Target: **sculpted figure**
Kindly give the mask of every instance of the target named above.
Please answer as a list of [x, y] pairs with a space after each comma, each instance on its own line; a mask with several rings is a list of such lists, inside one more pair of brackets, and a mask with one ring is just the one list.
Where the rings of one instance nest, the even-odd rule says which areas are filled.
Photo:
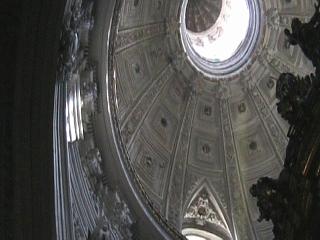
[[275, 211], [277, 210], [275, 204], [276, 197], [277, 191], [277, 184], [276, 180], [266, 177], [264, 177], [259, 179], [257, 184], [255, 184], [250, 188], [250, 192], [252, 196], [258, 198], [258, 200], [257, 205], [260, 211], [260, 216], [258, 220], [260, 222], [264, 219], [268, 221], [271, 219], [275, 218], [276, 213]]
[[288, 40], [291, 45], [299, 45], [306, 57], [310, 59], [315, 67], [320, 68], [320, 31], [320, 13], [319, 11], [320, 5], [318, 0], [318, 4], [315, 5], [315, 13], [311, 19], [308, 23], [302, 23], [298, 18], [294, 18], [291, 25], [292, 31], [285, 29], [285, 35], [287, 36]]
[[312, 88], [313, 87], [318, 85], [316, 78], [312, 75], [307, 76], [302, 78], [294, 75], [290, 73], [282, 73], [279, 78], [277, 82], [276, 91], [276, 98], [279, 99], [279, 103], [277, 105], [277, 109], [281, 116], [286, 120], [287, 120], [290, 125], [294, 125], [299, 112], [305, 114], [307, 113], [307, 106], [304, 106], [307, 98]]
[[260, 212], [260, 216], [258, 220], [260, 223], [263, 219], [267, 221], [272, 220], [274, 226], [273, 231], [275, 235], [274, 240], [279, 239], [283, 239], [284, 224], [287, 220], [286, 218], [288, 210], [288, 202], [281, 189], [285, 188], [283, 187], [284, 182], [287, 188], [288, 184], [287, 183], [287, 176], [282, 176], [281, 181], [272, 179], [268, 177], [264, 177], [259, 179], [257, 183], [250, 188], [250, 192], [252, 196], [258, 198], [257, 205]]
[[288, 121], [290, 125], [294, 124], [295, 116], [296, 118], [297, 106], [295, 99], [294, 101], [294, 96], [296, 95], [295, 91], [296, 87], [297, 79], [293, 74], [289, 73], [285, 73], [281, 74], [277, 83], [276, 92], [276, 98], [280, 100], [278, 104], [277, 105], [277, 109], [280, 114], [284, 119]]
[[69, 72], [70, 72], [74, 69], [76, 61], [78, 51], [80, 47], [79, 34], [76, 30], [72, 28], [66, 23], [63, 30], [62, 29], [61, 37], [60, 50], [59, 48], [60, 55], [59, 60], [60, 64], [64, 69], [60, 69], [60, 71]]
[[94, 22], [94, 18], [92, 16], [93, 7], [94, 3], [93, 1], [87, 1], [83, 8], [81, 13], [82, 17], [82, 27], [87, 29], [90, 30], [93, 28]]
[[117, 237], [117, 232], [112, 229], [111, 223], [102, 217], [99, 220], [98, 218], [97, 224], [93, 231], [88, 233], [88, 240], [108, 240], [106, 239], [114, 240], [118, 240], [122, 239], [118, 236]]
[[[77, 55], [79, 51], [80, 47], [80, 28], [92, 29], [93, 23], [93, 19], [91, 15], [93, 4], [91, 1], [84, 5], [83, 5], [81, 0], [74, 2], [71, 7], [69, 13], [67, 13], [63, 23], [64, 27], [61, 34], [61, 40], [59, 52], [60, 52], [59, 63], [61, 69], [58, 70], [64, 75], [70, 74], [72, 72], [76, 66], [77, 62]], [[68, 80], [68, 76], [64, 77]]]
[[293, 90], [295, 87], [297, 80], [297, 79], [293, 74], [289, 73], [282, 73], [279, 77], [276, 88], [276, 98], [280, 100], [280, 101], [289, 96], [289, 95]]

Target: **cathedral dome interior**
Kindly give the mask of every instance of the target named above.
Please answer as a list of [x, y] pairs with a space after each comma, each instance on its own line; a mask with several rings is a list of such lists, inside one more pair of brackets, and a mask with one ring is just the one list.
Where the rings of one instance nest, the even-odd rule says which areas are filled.
[[[311, 74], [315, 69], [299, 47], [289, 44], [284, 32], [296, 17], [308, 22], [314, 12], [314, 1], [298, 0], [59, 0], [54, 7], [43, 0], [39, 0], [38, 8], [14, 5], [8, 10], [21, 11], [8, 20], [23, 30], [15, 32], [9, 27], [5, 29], [9, 36], [23, 36], [17, 43], [17, 55], [8, 71], [20, 66], [14, 77], [24, 82], [20, 85], [8, 85], [8, 89], [15, 89], [13, 107], [6, 109], [5, 123], [12, 132], [11, 140], [19, 144], [6, 156], [15, 160], [7, 164], [2, 177], [7, 185], [14, 183], [16, 194], [3, 200], [9, 206], [21, 201], [13, 210], [16, 217], [25, 211], [39, 219], [29, 223], [27, 215], [7, 230], [11, 231], [5, 239], [21, 239], [25, 230], [27, 239], [36, 239], [36, 229], [44, 228], [41, 232], [42, 239], [93, 240], [107, 239], [116, 240], [182, 239], [195, 240], [273, 240], [273, 224], [269, 221], [258, 221], [260, 215], [256, 200], [250, 194], [250, 187], [263, 176], [277, 178], [283, 167], [289, 140], [287, 134], [290, 126], [277, 111], [276, 85], [281, 73], [288, 72], [298, 75]], [[11, 180], [11, 172], [18, 167], [18, 176]], [[27, 204], [31, 201], [39, 206], [39, 210]], [[32, 47], [22, 52], [24, 43]], [[10, 116], [19, 118], [11, 124]], [[8, 217], [8, 225], [15, 220]], [[48, 223], [39, 220], [48, 217]], [[48, 86], [42, 80], [47, 78]], [[42, 203], [48, 199], [48, 206]]]
[[[206, 1], [181, 1], [173, 1], [165, 5], [156, 5], [153, 13], [142, 2], [135, 7], [125, 2], [121, 10], [114, 60], [115, 72], [115, 85], [114, 92], [117, 104], [115, 109], [127, 158], [137, 173], [139, 181], [146, 192], [154, 207], [175, 227], [191, 234], [191, 229], [207, 231], [223, 239], [271, 239], [272, 227], [268, 222], [257, 223], [258, 213], [254, 201], [248, 192], [251, 185], [264, 175], [277, 176], [282, 167], [287, 141], [286, 133], [289, 126], [276, 112], [275, 86], [279, 73], [287, 70], [311, 72], [312, 68], [307, 62], [299, 49], [286, 47], [283, 29], [294, 15], [313, 8], [313, 4], [308, 5], [301, 2], [282, 2], [243, 1], [251, 21], [243, 42], [249, 40], [251, 51], [243, 50], [238, 52], [246, 61], [245, 65], [238, 68], [230, 68], [228, 64], [234, 65], [234, 59], [226, 59], [227, 72], [205, 73], [194, 64], [191, 53], [183, 45], [185, 30], [194, 32], [199, 35], [208, 33], [217, 20], [220, 7], [224, 13], [226, 7], [241, 1], [218, 1], [216, 9]], [[215, 216], [205, 213], [201, 214], [198, 208], [201, 201], [208, 201], [204, 211], [213, 212]], [[204, 9], [213, 8], [215, 16], [210, 18]], [[190, 12], [203, 11], [202, 17]], [[141, 16], [145, 10], [147, 15]]]

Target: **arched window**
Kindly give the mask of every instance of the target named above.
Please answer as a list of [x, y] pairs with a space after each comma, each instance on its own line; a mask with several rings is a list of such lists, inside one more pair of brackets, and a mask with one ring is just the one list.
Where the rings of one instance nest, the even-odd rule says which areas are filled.
[[190, 228], [188, 229], [184, 229], [182, 232], [186, 237], [189, 240], [224, 240], [224, 239], [209, 232], [197, 229], [194, 229]]
[[208, 240], [205, 238], [200, 236], [194, 235], [188, 235], [185, 237], [189, 240]]

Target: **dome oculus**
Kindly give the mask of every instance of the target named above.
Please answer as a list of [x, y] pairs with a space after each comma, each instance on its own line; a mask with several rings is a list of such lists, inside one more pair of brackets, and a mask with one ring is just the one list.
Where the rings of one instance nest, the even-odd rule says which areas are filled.
[[[206, 74], [214, 77], [226, 75], [236, 72], [245, 64], [252, 53], [258, 38], [260, 30], [260, 7], [257, 0], [220, 0], [220, 7], [213, 7], [209, 4], [201, 8], [206, 9], [200, 17], [189, 13], [197, 11], [190, 8], [201, 9], [195, 4], [193, 0], [184, 0], [181, 10], [181, 27], [180, 31], [183, 45], [189, 59], [195, 67]], [[210, 7], [212, 12], [211, 16], [217, 16], [219, 17], [209, 18], [205, 13], [210, 13]], [[205, 2], [209, 3], [209, 0], [202, 0], [202, 6]], [[211, 22], [211, 26], [208, 28], [207, 24]], [[205, 22], [207, 27], [203, 27]], [[214, 23], [212, 19], [215, 19]], [[205, 29], [202, 31], [198, 30]], [[211, 19], [211, 21], [206, 20]]]
[[190, 38], [192, 46], [194, 49], [200, 56], [209, 61], [217, 62], [221, 62], [226, 60], [233, 56], [245, 38], [248, 30], [249, 24], [249, 10], [247, 5], [246, 0], [234, 0], [226, 4], [221, 12], [216, 24], [206, 32], [198, 33], [199, 34], [187, 30], [188, 37]]

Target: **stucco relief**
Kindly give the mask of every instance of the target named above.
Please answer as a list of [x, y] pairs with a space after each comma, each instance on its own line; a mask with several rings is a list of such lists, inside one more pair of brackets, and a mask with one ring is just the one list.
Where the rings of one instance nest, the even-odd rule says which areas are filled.
[[200, 193], [196, 196], [192, 203], [189, 205], [187, 210], [184, 216], [184, 219], [190, 219], [195, 220], [196, 224], [202, 226], [206, 225], [207, 222], [212, 224], [217, 225], [223, 228], [227, 228], [217, 209], [216, 208], [215, 204], [211, 201], [210, 197], [213, 198], [209, 194], [206, 189], [202, 189]]

